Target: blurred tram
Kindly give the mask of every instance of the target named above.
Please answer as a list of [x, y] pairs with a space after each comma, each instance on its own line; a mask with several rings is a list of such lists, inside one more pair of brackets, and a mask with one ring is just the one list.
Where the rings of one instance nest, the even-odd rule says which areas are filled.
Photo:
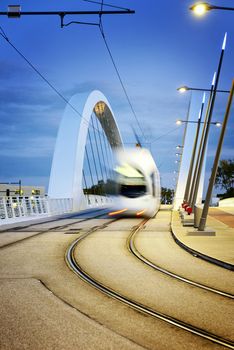
[[114, 215], [119, 215], [141, 217], [153, 217], [158, 211], [160, 204], [161, 190], [159, 173], [150, 151], [144, 148], [136, 147], [138, 148], [124, 149], [116, 151], [116, 159], [117, 165], [115, 169], [116, 175], [117, 195], [115, 205], [115, 210], [108, 214], [111, 216]]

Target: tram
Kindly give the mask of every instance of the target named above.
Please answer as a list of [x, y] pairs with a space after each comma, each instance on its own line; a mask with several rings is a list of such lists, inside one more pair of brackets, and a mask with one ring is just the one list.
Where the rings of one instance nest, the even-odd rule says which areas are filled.
[[117, 150], [115, 154], [116, 158], [116, 163], [117, 165], [115, 169], [116, 179], [116, 188], [117, 194], [115, 204], [115, 210], [108, 214], [111, 216], [114, 215], [119, 215], [141, 217], [153, 217], [158, 211], [160, 204], [161, 191], [159, 171], [158, 170], [154, 160], [149, 150], [144, 148], [137, 147], [135, 148]]

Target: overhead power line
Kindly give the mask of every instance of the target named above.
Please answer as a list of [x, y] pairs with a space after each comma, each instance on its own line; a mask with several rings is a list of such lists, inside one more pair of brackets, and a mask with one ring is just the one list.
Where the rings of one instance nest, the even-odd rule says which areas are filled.
[[168, 135], [172, 133], [177, 130], [179, 130], [177, 129], [181, 127], [179, 126], [176, 127], [163, 134], [152, 141], [150, 142], [151, 144]]
[[[61, 92], [52, 84], [50, 82], [26, 57], [20, 50], [16, 48], [16, 47], [10, 40], [6, 35], [2, 27], [0, 25], [0, 34], [6, 41], [20, 56], [41, 78], [63, 101], [68, 105], [69, 105], [74, 112], [81, 118], [83, 118], [82, 114], [77, 110]], [[92, 127], [92, 125], [89, 125], [89, 123], [85, 118], [83, 119], [88, 126]], [[94, 129], [97, 131], [98, 131], [95, 127]]]
[[131, 10], [130, 9], [118, 6], [111, 4], [104, 3], [103, 1], [101, 2], [96, 1], [92, 0], [82, 0], [85, 2], [93, 3], [104, 6], [113, 8], [120, 9], [127, 11]]
[[[21, 7], [18, 5], [9, 5], [8, 7], [8, 11], [2, 12], [1, 10], [0, 15], [1, 16], [7, 16], [11, 18], [19, 18], [22, 16], [55, 16], [59, 16], [60, 18], [61, 24], [61, 28], [65, 27], [64, 21], [64, 17], [68, 15], [96, 15], [100, 16], [105, 15], [113, 15], [132, 14], [136, 12], [133, 10], [122, 8], [124, 9], [108, 10], [103, 10], [101, 7], [101, 10], [97, 11], [21, 11]], [[85, 24], [85, 22], [77, 22], [80, 24]], [[106, 6], [111, 6], [112, 8], [111, 4]]]
[[[99, 2], [92, 0], [83, 0], [83, 1], [96, 3], [100, 5], [101, 7], [99, 11], [42, 11], [24, 12], [20, 10], [20, 6], [9, 6], [10, 10], [7, 12], [0, 12], [0, 15], [6, 15], [9, 17], [20, 17], [24, 15], [59, 15], [61, 20], [61, 27], [68, 26], [71, 24], [84, 24], [88, 25], [99, 26], [100, 31], [104, 42], [114, 67], [123, 90], [131, 110], [136, 120], [138, 126], [145, 140], [146, 140], [144, 133], [136, 114], [134, 110], [126, 89], [123, 82], [109, 46], [105, 37], [104, 30], [102, 22], [102, 15], [111, 14], [131, 14], [136, 12], [126, 8], [120, 7], [113, 5], [104, 3], [103, 0]], [[70, 103], [55, 87], [55, 86], [51, 84], [29, 60], [15, 47], [6, 35], [3, 29], [0, 27], [2, 32], [0, 34], [9, 44], [29, 65], [33, 69], [60, 97], [65, 102], [81, 117], [80, 112], [73, 106]], [[64, 24], [64, 17], [67, 15], [95, 15], [99, 15], [99, 23], [91, 22], [72, 21], [68, 23]], [[102, 6], [107, 6], [111, 7], [118, 8], [118, 10], [112, 11], [104, 11]]]
[[146, 142], [147, 140], [143, 130], [141, 126], [137, 116], [130, 99], [124, 84], [117, 66], [114, 59], [113, 55], [109, 46], [107, 42], [106, 37], [104, 31], [103, 25], [101, 20], [100, 18], [99, 28], [105, 45], [110, 57], [115, 70], [119, 80], [124, 93], [129, 105], [133, 115], [142, 134]]

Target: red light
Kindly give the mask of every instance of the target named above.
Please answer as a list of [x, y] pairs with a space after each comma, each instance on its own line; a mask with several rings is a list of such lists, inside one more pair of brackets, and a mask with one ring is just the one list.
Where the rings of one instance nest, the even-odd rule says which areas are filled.
[[108, 213], [109, 216], [111, 216], [115, 215], [120, 214], [128, 210], [129, 209], [125, 208], [124, 209], [112, 212]]

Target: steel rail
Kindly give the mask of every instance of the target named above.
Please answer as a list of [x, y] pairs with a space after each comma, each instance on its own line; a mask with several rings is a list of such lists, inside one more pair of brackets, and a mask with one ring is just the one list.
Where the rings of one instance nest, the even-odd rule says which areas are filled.
[[172, 272], [155, 264], [139, 252], [135, 246], [134, 242], [136, 234], [142, 229], [142, 226], [137, 229], [138, 230], [132, 231], [127, 240], [127, 247], [130, 252], [137, 258], [145, 264], [162, 273], [181, 281], [194, 286], [208, 291], [228, 298], [234, 299], [234, 295], [215, 288], [210, 287], [206, 285], [202, 284], [186, 278], [182, 276]]
[[[79, 223], [92, 220], [92, 219], [99, 218], [106, 215], [106, 213], [100, 213], [100, 214], [95, 216], [84, 219], [78, 220], [69, 224], [57, 226], [46, 230], [35, 233], [35, 234], [28, 237], [25, 237], [16, 241], [8, 243], [4, 245], [0, 246], [0, 249], [6, 248], [12, 245], [19, 243], [28, 239], [33, 238], [42, 234], [51, 232], [51, 231], [55, 230], [59, 230], [59, 229], [68, 227], [77, 223]], [[32, 224], [25, 227], [22, 227], [22, 229], [30, 227], [36, 225], [42, 224], [48, 222], [41, 222], [43, 223]], [[64, 220], [68, 218], [66, 216], [66, 218], [48, 221], [49, 222], [53, 222], [59, 220]], [[7, 231], [2, 231], [3, 233]], [[19, 230], [20, 229], [16, 230], [19, 231]], [[11, 229], [7, 230], [8, 231]], [[1, 236], [1, 231], [0, 234]], [[98, 211], [100, 211], [99, 209]], [[11, 230], [13, 230], [12, 228]]]
[[[25, 229], [30, 227], [39, 225], [43, 223], [49, 223], [63, 220], [76, 217], [78, 215], [82, 216], [86, 214], [88, 214], [84, 212], [80, 213], [73, 213], [59, 214], [54, 216], [61, 216], [56, 218], [51, 218], [51, 219], [39, 222], [38, 221], [30, 224], [28, 225], [14, 227], [3, 230], [0, 231], [0, 234], [3, 233], [14, 230], [18, 230]], [[91, 212], [92, 213], [96, 212], [97, 211], [102, 211], [106, 210], [106, 208], [104, 209], [96, 209]], [[37, 220], [39, 220], [48, 219], [45, 217], [40, 219]]]
[[[221, 345], [230, 349], [234, 349], [234, 342], [228, 340], [202, 329], [165, 314], [161, 312], [156, 311], [151, 308], [144, 305], [138, 302], [134, 301], [100, 282], [90, 275], [80, 266], [76, 260], [74, 255], [74, 251], [77, 245], [90, 234], [102, 228], [102, 226], [90, 230], [85, 233], [75, 240], [68, 248], [65, 255], [65, 259], [69, 268], [80, 278], [85, 282], [92, 286], [106, 295], [115, 299], [130, 307], [135, 310], [147, 315], [165, 322], [176, 327], [203, 338], [217, 344]], [[147, 219], [142, 221], [139, 225], [135, 226], [134, 230], [139, 230], [138, 227], [143, 225]], [[103, 225], [103, 228], [107, 227], [109, 225]]]

